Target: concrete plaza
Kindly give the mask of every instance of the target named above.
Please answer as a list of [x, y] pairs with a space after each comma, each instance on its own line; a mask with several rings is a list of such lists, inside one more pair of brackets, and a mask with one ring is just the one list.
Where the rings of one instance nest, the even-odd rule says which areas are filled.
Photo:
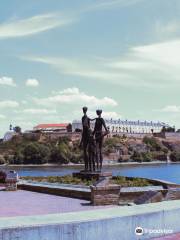
[[[163, 202], [139, 205], [121, 207], [119, 206], [99, 206], [97, 207], [91, 206], [89, 201], [40, 193], [21, 190], [14, 192], [8, 192], [1, 189], [0, 192], [0, 202], [1, 206], [0, 211], [0, 240], [12, 240], [16, 239], [23, 240], [53, 240], [51, 239], [68, 240], [76, 239], [83, 240], [99, 240], [103, 239], [112, 240], [110, 239], [117, 240], [121, 239], [126, 240], [154, 239], [155, 240], [176, 240], [180, 239], [180, 227], [179, 223], [180, 207], [180, 201], [178, 200]], [[174, 235], [164, 236], [161, 234], [154, 234], [146, 233], [140, 236], [135, 235], [135, 229], [139, 226], [145, 229], [172, 229]]]
[[[24, 216], [39, 215], [43, 215], [57, 213], [75, 212], [79, 211], [99, 209], [103, 208], [105, 207], [103, 206], [91, 206], [89, 201], [71, 198], [52, 195], [46, 194], [27, 191], [19, 190], [15, 192], [8, 192], [1, 190], [0, 193], [0, 206], [1, 204], [0, 213], [0, 217], [7, 217]], [[107, 206], [104, 208], [108, 208], [108, 206]]]

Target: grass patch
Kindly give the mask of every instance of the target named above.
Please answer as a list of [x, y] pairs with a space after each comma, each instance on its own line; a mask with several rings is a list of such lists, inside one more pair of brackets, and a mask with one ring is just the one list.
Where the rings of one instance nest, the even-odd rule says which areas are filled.
[[87, 180], [82, 180], [79, 178], [73, 177], [69, 175], [65, 175], [67, 176], [56, 176], [40, 177], [21, 177], [22, 180], [27, 180], [27, 181], [29, 180], [39, 182], [58, 183], [61, 184], [67, 184], [80, 185], [89, 186], [93, 184], [93, 181]]
[[[27, 180], [38, 182], [59, 183], [60, 184], [69, 184], [78, 185], [89, 186], [96, 182], [94, 181], [96, 180], [81, 180], [80, 178], [72, 177], [71, 175], [67, 175], [65, 176], [57, 176], [39, 177], [29, 177], [31, 176], [25, 177], [21, 177], [22, 180]], [[109, 181], [113, 184], [117, 184], [122, 186], [123, 187], [137, 187], [152, 186], [152, 185], [148, 180], [140, 178], [131, 178], [120, 176], [116, 176], [118, 177], [113, 177], [111, 181]]]
[[117, 184], [122, 186], [123, 187], [139, 187], [152, 186], [152, 182], [151, 184], [148, 180], [140, 178], [129, 178], [122, 176], [116, 176], [118, 177], [113, 177], [112, 182], [113, 184]]

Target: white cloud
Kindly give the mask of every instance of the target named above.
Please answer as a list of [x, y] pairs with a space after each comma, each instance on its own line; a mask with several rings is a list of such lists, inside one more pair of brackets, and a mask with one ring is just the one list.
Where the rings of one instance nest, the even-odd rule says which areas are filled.
[[63, 94], [71, 94], [69, 95], [74, 94], [79, 94], [79, 89], [75, 87], [71, 87], [73, 88], [68, 88], [63, 90], [58, 93]]
[[44, 115], [49, 114], [54, 114], [58, 112], [56, 110], [48, 109], [42, 109], [32, 108], [28, 108], [30, 109], [25, 109], [22, 111], [23, 113], [32, 114], [44, 114], [42, 115], [46, 114]]
[[110, 69], [105, 68], [103, 64], [95, 61], [94, 58], [92, 61], [88, 61], [84, 59], [69, 59], [61, 58], [41, 57], [35, 57], [30, 56], [32, 57], [22, 57], [22, 59], [36, 62], [40, 62], [51, 66], [56, 69], [61, 73], [65, 75], [69, 75], [76, 76], [84, 78], [93, 79], [97, 80], [110, 82], [113, 84], [127, 85], [132, 84], [132, 80], [131, 82], [130, 79], [129, 73], [124, 73], [119, 71], [115, 71], [109, 68]]
[[175, 35], [180, 33], [180, 22], [178, 20], [174, 20], [164, 23], [166, 22], [162, 22], [158, 20], [158, 22], [157, 20], [154, 27], [153, 25], [153, 33], [155, 28], [155, 32], [157, 36], [158, 37], [162, 38], [166, 38], [170, 37], [175, 36]]
[[35, 34], [49, 30], [55, 28], [64, 26], [69, 24], [72, 23], [72, 19], [69, 19], [64, 17], [59, 14], [52, 13], [52, 14], [37, 15], [29, 18], [17, 20], [0, 24], [0, 38], [5, 38], [20, 37], [27, 36]]
[[77, 76], [83, 78], [87, 78], [93, 80], [105, 81], [115, 85], [142, 87], [147, 87], [156, 88], [158, 87], [165, 88], [173, 86], [172, 83], [178, 87], [180, 84], [180, 40], [171, 40], [171, 41], [156, 43], [149, 45], [140, 46], [134, 47], [129, 48], [126, 53], [119, 58], [105, 59], [106, 58], [82, 59], [67, 59], [63, 58], [43, 57], [24, 57], [24, 59], [31, 61], [40, 62], [49, 65], [54, 68], [59, 72], [64, 75], [68, 75]]
[[24, 106], [25, 105], [28, 103], [26, 100], [22, 100], [21, 102]]
[[118, 8], [123, 7], [127, 7], [132, 6], [138, 3], [145, 1], [146, 0], [112, 0], [106, 1], [108, 0], [101, 0], [103, 1], [98, 1], [98, 3], [97, 3], [93, 5], [93, 4], [88, 7], [87, 7], [86, 11], [101, 10], [107, 9], [115, 7], [117, 8], [118, 6]]
[[170, 106], [167, 106], [160, 110], [161, 112], [174, 113], [180, 113], [180, 106], [172, 105], [168, 105]]
[[13, 78], [4, 76], [2, 77], [0, 77], [0, 85], [4, 85], [8, 86], [15, 87], [16, 85]]
[[[121, 119], [122, 117], [120, 114], [114, 111], [102, 111], [102, 117], [106, 119], [112, 119], [110, 118], [115, 119]], [[88, 111], [88, 115], [93, 118], [96, 117], [97, 117], [96, 112], [96, 110], [92, 111]]]
[[[0, 39], [8, 38], [23, 37], [32, 35], [47, 31], [56, 28], [65, 26], [71, 24], [76, 21], [76, 19], [57, 12], [54, 13], [42, 14], [29, 17], [30, 18], [20, 19], [14, 19], [0, 24]], [[89, 4], [91, 5], [84, 7], [86, 8], [79, 9], [75, 11], [71, 11], [69, 15], [74, 16], [77, 18], [83, 13], [90, 12], [92, 12], [96, 10], [100, 10], [107, 9], [115, 7], [125, 7], [132, 6], [140, 2], [147, 1], [145, 0], [115, 0], [107, 1], [103, 0], [103, 1], [93, 4]]]
[[[175, 40], [173, 41], [169, 41], [161, 43], [157, 43], [149, 45], [135, 47], [131, 48], [127, 54], [122, 59], [111, 60], [108, 64], [107, 60], [105, 63], [106, 67], [110, 67], [113, 69], [122, 71], [127, 73], [128, 71], [130, 77], [135, 80], [137, 85], [141, 82], [143, 87], [145, 85], [152, 87], [168, 87], [172, 86], [172, 83], [178, 86], [180, 85], [180, 77], [179, 79], [180, 71], [180, 40]], [[140, 79], [141, 81], [137, 80]]]
[[46, 98], [37, 98], [33, 100], [37, 103], [36, 104], [44, 106], [53, 106], [59, 104], [67, 104], [86, 105], [99, 107], [104, 106], [116, 106], [119, 104], [113, 99], [108, 97], [98, 98], [94, 96], [90, 95], [85, 94], [87, 93], [82, 92], [77, 88], [67, 88], [69, 89], [65, 89], [62, 91]]
[[27, 79], [26, 82], [26, 86], [31, 87], [38, 87], [39, 85], [39, 81], [36, 79]]
[[15, 108], [19, 107], [19, 103], [15, 101], [10, 100], [6, 100], [4, 101], [0, 101], [0, 108], [8, 108], [6, 109], [11, 108]]
[[6, 116], [2, 114], [0, 114], [0, 120], [6, 119]]

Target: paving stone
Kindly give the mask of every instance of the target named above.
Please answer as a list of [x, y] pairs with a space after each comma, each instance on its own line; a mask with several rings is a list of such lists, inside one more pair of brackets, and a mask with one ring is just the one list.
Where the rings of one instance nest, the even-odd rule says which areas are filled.
[[[90, 201], [83, 200], [70, 198], [66, 197], [56, 196], [52, 195], [33, 192], [21, 190], [14, 192], [0, 191], [0, 205], [4, 207], [0, 207], [0, 217], [26, 216], [37, 215], [43, 215], [57, 213], [61, 214], [62, 213], [68, 212], [72, 212], [88, 210], [92, 210], [96, 209], [105, 208], [104, 206], [94, 206], [90, 205]], [[107, 205], [106, 208], [108, 207]]]

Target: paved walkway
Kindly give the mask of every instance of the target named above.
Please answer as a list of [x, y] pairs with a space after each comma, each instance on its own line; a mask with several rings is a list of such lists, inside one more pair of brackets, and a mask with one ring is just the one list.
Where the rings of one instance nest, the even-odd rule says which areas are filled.
[[176, 233], [178, 234], [174, 234], [166, 236], [165, 236], [158, 238], [154, 238], [151, 240], [180, 240], [180, 233]]
[[[40, 215], [58, 213], [73, 212], [77, 211], [92, 210], [96, 209], [105, 208], [104, 206], [90, 206], [89, 201], [83, 200], [70, 198], [51, 195], [33, 192], [27, 191], [19, 190], [15, 192], [12, 192], [0, 191], [0, 217], [26, 216], [35, 215]], [[113, 206], [106, 206], [106, 208], [111, 207]]]

